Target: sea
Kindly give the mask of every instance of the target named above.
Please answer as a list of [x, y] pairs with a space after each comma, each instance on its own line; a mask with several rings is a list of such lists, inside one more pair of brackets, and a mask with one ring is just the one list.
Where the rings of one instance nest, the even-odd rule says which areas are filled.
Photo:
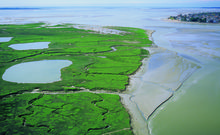
[[[154, 110], [154, 113], [146, 120], [148, 124], [149, 134], [154, 135], [220, 135], [220, 114], [219, 116], [220, 108], [220, 24], [207, 24], [178, 22], [166, 20], [170, 16], [174, 16], [180, 14], [194, 13], [211, 12], [220, 12], [220, 8], [212, 7], [192, 8], [168, 8], [137, 6], [111, 7], [113, 6], [85, 7], [45, 7], [0, 8], [0, 24], [20, 24], [44, 22], [49, 25], [62, 24], [68, 23], [75, 24], [81, 24], [93, 27], [106, 26], [114, 26], [133, 27], [151, 30], [155, 30], [152, 36], [152, 39], [155, 45], [172, 53], [158, 53], [156, 59], [151, 58], [158, 66], [150, 70], [159, 70], [160, 64], [157, 64], [166, 58], [166, 62], [167, 66], [173, 66], [172, 71], [167, 71], [167, 73], [178, 72], [184, 75], [185, 70], [186, 61], [194, 64], [198, 68], [188, 76], [183, 79], [181, 78], [176, 78], [175, 81], [179, 81], [180, 85], [173, 91], [173, 96], [164, 102], [161, 102], [160, 106]], [[168, 76], [166, 82], [158, 84], [160, 85], [173, 86], [165, 84], [169, 82]], [[183, 59], [181, 63], [172, 59], [179, 58]], [[178, 71], [174, 70], [178, 68]]]

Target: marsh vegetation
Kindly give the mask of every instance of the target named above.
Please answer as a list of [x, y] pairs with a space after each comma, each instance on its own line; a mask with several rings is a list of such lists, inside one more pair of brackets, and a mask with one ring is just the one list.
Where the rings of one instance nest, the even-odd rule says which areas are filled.
[[[124, 31], [123, 33], [115, 34], [102, 34], [89, 30], [78, 29], [67, 25], [47, 26], [41, 22], [37, 24], [15, 25], [0, 25], [0, 37], [13, 37], [9, 42], [0, 42], [0, 74], [3, 75], [7, 69], [17, 64], [28, 62], [44, 60], [69, 60], [73, 64], [61, 70], [61, 80], [51, 83], [19, 83], [6, 81], [1, 78], [0, 83], [1, 112], [0, 116], [1, 122], [1, 134], [92, 134], [102, 134], [112, 132], [116, 134], [132, 134], [129, 115], [121, 103], [119, 95], [109, 94], [97, 94], [84, 92], [80, 93], [49, 95], [51, 94], [29, 93], [34, 90], [51, 92], [58, 91], [79, 91], [83, 89], [96, 90], [104, 90], [107, 92], [123, 92], [129, 83], [129, 75], [134, 74], [137, 69], [142, 65], [141, 60], [149, 55], [148, 51], [141, 48], [151, 46], [152, 42], [149, 40], [145, 30], [136, 28], [120, 27], [107, 27], [115, 30]], [[36, 42], [50, 42], [49, 47], [44, 49], [22, 50], [16, 50], [8, 46], [14, 44], [33, 43]]]

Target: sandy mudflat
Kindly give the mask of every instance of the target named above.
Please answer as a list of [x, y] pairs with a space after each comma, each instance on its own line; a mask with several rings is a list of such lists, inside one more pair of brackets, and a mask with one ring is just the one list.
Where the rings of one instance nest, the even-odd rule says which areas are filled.
[[164, 101], [172, 95], [172, 92], [169, 92], [165, 90], [161, 87], [152, 83], [147, 83], [143, 81], [143, 78], [147, 71], [148, 63], [149, 65], [149, 61], [148, 59], [144, 59], [143, 61], [143, 65], [135, 75], [131, 76], [130, 83], [125, 94], [120, 94], [121, 98], [122, 98], [122, 102], [128, 110], [129, 114], [130, 112], [131, 118], [132, 126], [134, 134], [141, 135], [146, 135], [148, 134], [147, 121], [148, 117], [154, 110], [158, 106]]
[[133, 129], [134, 134], [137, 135], [148, 135], [148, 131], [149, 132], [147, 127], [147, 123], [146, 119], [143, 118], [143, 114], [139, 111], [138, 107], [135, 103], [130, 100], [131, 96], [132, 95], [126, 94], [119, 94], [120, 98], [121, 96], [121, 101], [125, 107], [128, 111], [131, 117], [131, 125]]
[[162, 48], [157, 47], [153, 46], [155, 47], [147, 48], [150, 52], [151, 56], [149, 58], [145, 58], [142, 62], [143, 64], [139, 70], [137, 71], [135, 75], [130, 76], [130, 84], [127, 88], [126, 92], [124, 94], [120, 94], [121, 98], [122, 98], [122, 102], [128, 110], [131, 116], [131, 120], [134, 133], [138, 135], [145, 135], [149, 134], [147, 123], [148, 119], [155, 110], [163, 103], [173, 95], [173, 94], [181, 85], [193, 72], [199, 68], [198, 66], [187, 60], [179, 56], [175, 53]]

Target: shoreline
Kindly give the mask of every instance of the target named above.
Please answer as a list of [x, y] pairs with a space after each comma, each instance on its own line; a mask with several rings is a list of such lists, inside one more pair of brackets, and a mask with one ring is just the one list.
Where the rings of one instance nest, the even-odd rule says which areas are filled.
[[[158, 87], [153, 84], [148, 85], [150, 90], [156, 91], [161, 96], [159, 100], [159, 98], [155, 98], [156, 100], [152, 103], [146, 103], [150, 100], [144, 98], [146, 97], [144, 96], [150, 97], [145, 94], [147, 93], [141, 93], [143, 88], [142, 89], [140, 85], [144, 85], [141, 79], [148, 69], [147, 69], [149, 62], [149, 58], [146, 58], [142, 60], [142, 65], [135, 74], [130, 76], [130, 83], [126, 90], [123, 94], [119, 94], [122, 103], [127, 110], [131, 117], [131, 124], [132, 130], [135, 135], [150, 135], [150, 131], [148, 127], [148, 119], [152, 114], [152, 113], [156, 110], [151, 108], [156, 108], [163, 102], [170, 98], [171, 95], [167, 92]], [[147, 104], [139, 104], [143, 102]], [[158, 95], [153, 95], [156, 96]], [[147, 105], [148, 107], [145, 106]]]
[[[122, 104], [124, 105], [131, 117], [131, 126], [135, 135], [150, 135], [150, 129], [148, 125], [149, 120], [151, 117], [158, 109], [162, 105], [168, 101], [172, 98], [174, 94], [182, 85], [193, 73], [199, 69], [198, 65], [177, 55], [176, 53], [163, 48], [157, 46], [153, 42], [152, 47], [148, 47], [144, 48], [150, 52], [150, 57], [146, 58], [142, 60], [142, 65], [137, 71], [134, 75], [129, 76], [130, 80], [129, 86], [127, 86], [126, 91], [120, 94]], [[158, 67], [152, 69], [148, 68], [158, 62], [160, 63], [162, 61], [163, 64]], [[148, 35], [151, 40], [153, 41], [152, 34], [156, 31], [151, 31], [151, 34]], [[174, 68], [178, 72], [173, 72]], [[176, 64], [173, 67], [169, 65]], [[176, 78], [180, 78], [177, 81]], [[181, 63], [177, 65], [176, 63]], [[186, 72], [185, 74], [182, 72]]]
[[161, 20], [163, 20], [163, 21], [172, 23], [176, 23], [187, 24], [191, 24], [204, 25], [219, 25], [220, 23], [207, 23], [193, 22], [181, 21], [177, 20], [173, 20], [165, 18]]
[[[148, 62], [149, 56], [148, 58], [144, 58], [142, 61], [142, 65], [136, 70], [136, 72], [129, 76], [129, 85], [127, 86], [125, 91], [118, 95], [120, 96], [122, 105], [125, 107], [130, 116], [131, 120], [131, 127], [134, 134], [135, 135], [150, 135], [149, 132], [148, 126], [147, 119], [144, 118], [144, 114], [141, 111], [137, 104], [133, 101], [132, 100], [132, 96], [131, 94], [135, 91], [136, 83], [137, 83], [136, 80], [137, 77], [143, 75], [146, 71], [147, 69], [145, 68]], [[158, 47], [154, 44], [152, 34], [156, 31], [152, 30], [146, 30], [146, 32], [148, 35], [149, 41], [150, 39], [153, 43], [152, 42], [152, 47]], [[144, 48], [144, 49], [148, 50], [145, 48]], [[151, 53], [150, 54], [151, 56]]]

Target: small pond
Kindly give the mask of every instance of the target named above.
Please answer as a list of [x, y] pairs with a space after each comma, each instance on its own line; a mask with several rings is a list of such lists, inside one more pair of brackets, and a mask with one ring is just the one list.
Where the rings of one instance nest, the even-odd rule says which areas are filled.
[[51, 42], [35, 42], [33, 43], [27, 43], [17, 44], [13, 44], [8, 47], [10, 47], [16, 50], [26, 50], [37, 49], [41, 49], [48, 48], [48, 44]]
[[13, 37], [0, 37], [0, 42], [9, 42], [12, 38]]
[[12, 82], [23, 83], [50, 83], [58, 81], [62, 80], [61, 79], [61, 70], [62, 68], [70, 66], [72, 63], [71, 61], [67, 60], [41, 60], [43, 61], [38, 61], [22, 63], [15, 65], [11, 67], [6, 70], [2, 77], [3, 79], [3, 80]]

